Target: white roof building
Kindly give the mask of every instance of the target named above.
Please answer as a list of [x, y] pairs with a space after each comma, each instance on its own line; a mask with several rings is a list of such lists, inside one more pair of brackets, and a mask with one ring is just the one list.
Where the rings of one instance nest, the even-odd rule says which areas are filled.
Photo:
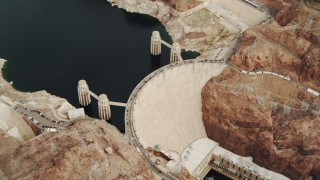
[[204, 162], [208, 159], [209, 156], [209, 162], [210, 160], [212, 155], [212, 151], [215, 146], [218, 146], [218, 143], [207, 138], [203, 138], [196, 141], [191, 144], [185, 149], [181, 155], [182, 159], [182, 166], [184, 166], [189, 172], [192, 176], [196, 176], [199, 172], [200, 174], [202, 164], [206, 165], [205, 166], [205, 168], [208, 164], [208, 162]]
[[85, 117], [85, 113], [83, 108], [77, 108], [79, 109], [68, 110], [68, 116], [70, 120], [74, 120], [76, 119], [83, 118]]

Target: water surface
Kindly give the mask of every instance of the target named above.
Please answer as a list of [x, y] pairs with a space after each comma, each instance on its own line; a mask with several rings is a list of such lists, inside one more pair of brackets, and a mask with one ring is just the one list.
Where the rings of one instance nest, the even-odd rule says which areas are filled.
[[[157, 29], [165, 41], [172, 43], [171, 38], [158, 20], [149, 16], [127, 12], [112, 6], [104, 0], [0, 0], [0, 57], [8, 60], [4, 70], [4, 76], [7, 81], [13, 81], [16, 89], [21, 91], [30, 92], [41, 90], [45, 90], [52, 94], [65, 98], [75, 107], [80, 107], [77, 95], [77, 81], [84, 78], [89, 85], [90, 89], [97, 94], [105, 93], [111, 101], [126, 102], [130, 94], [139, 81], [156, 69], [169, 63], [169, 49], [163, 46], [161, 57], [152, 57], [149, 52], [151, 32]], [[109, 122], [117, 127], [120, 131], [124, 132], [124, 107], [112, 107], [112, 117]], [[97, 102], [93, 101], [92, 105], [86, 109], [86, 113], [94, 117], [98, 117]], [[198, 55], [193, 53], [184, 53], [183, 58], [192, 58]]]

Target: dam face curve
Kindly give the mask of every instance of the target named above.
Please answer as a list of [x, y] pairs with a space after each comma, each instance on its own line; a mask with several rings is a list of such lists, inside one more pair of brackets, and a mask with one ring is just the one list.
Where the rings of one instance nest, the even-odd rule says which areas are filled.
[[186, 147], [193, 142], [199, 139], [207, 137], [205, 129], [202, 121], [201, 102], [201, 90], [208, 80], [215, 76], [218, 76], [227, 65], [213, 62], [214, 61], [181, 61], [183, 62], [174, 63], [161, 68], [150, 74], [139, 83], [131, 95], [127, 104], [126, 115], [126, 134], [131, 134], [131, 139], [136, 141], [136, 146], [142, 150], [148, 147], [153, 147], [157, 144], [161, 145], [162, 150], [175, 150], [181, 154]]

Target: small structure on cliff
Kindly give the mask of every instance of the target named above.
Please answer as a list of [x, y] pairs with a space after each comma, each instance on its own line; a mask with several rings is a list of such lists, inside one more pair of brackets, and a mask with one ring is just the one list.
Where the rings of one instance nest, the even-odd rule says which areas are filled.
[[76, 119], [83, 118], [85, 117], [85, 113], [83, 108], [77, 108], [79, 109], [68, 110], [68, 116], [70, 120], [74, 120]]
[[182, 168], [182, 164], [181, 164], [182, 162], [181, 161], [182, 159], [180, 155], [177, 151], [169, 150], [170, 151], [166, 151], [164, 154], [170, 159], [168, 163], [165, 165], [172, 174], [178, 176], [180, 175]]
[[173, 176], [178, 177], [181, 175], [182, 171], [182, 166], [181, 162], [182, 159], [180, 155], [181, 154], [176, 151], [172, 150], [164, 151], [161, 150], [161, 146], [158, 144], [157, 144], [153, 147], [155, 148], [147, 148], [148, 150], [151, 161], [160, 169], [164, 172], [169, 173], [171, 173]]
[[105, 152], [109, 155], [110, 155], [114, 152], [113, 151], [112, 147], [109, 146], [105, 148]]
[[154, 147], [154, 155], [156, 156], [160, 156], [161, 154], [161, 145], [160, 144], [156, 144]]

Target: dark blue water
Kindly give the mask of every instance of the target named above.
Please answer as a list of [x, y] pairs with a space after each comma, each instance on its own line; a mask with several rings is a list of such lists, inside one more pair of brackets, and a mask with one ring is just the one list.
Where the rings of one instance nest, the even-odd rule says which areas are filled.
[[[16, 89], [22, 91], [31, 92], [45, 89], [50, 93], [67, 99], [73, 106], [79, 107], [77, 95], [77, 81], [84, 78], [89, 85], [90, 89], [97, 94], [106, 93], [111, 101], [126, 102], [134, 87], [148, 74], [158, 68], [169, 63], [169, 49], [164, 47], [160, 57], [152, 57], [149, 52], [150, 37], [153, 30], [160, 31], [162, 38], [168, 42], [173, 42], [165, 29], [157, 19], [144, 15], [129, 13], [112, 6], [104, 0], [0, 0], [0, 58], [8, 59], [4, 71], [4, 76], [7, 81], [13, 81]], [[112, 118], [109, 122], [117, 127], [120, 131], [124, 132], [124, 108], [112, 107]], [[96, 101], [87, 109], [86, 113], [94, 117], [98, 117]], [[193, 53], [184, 53], [183, 58], [191, 58], [198, 55]]]

